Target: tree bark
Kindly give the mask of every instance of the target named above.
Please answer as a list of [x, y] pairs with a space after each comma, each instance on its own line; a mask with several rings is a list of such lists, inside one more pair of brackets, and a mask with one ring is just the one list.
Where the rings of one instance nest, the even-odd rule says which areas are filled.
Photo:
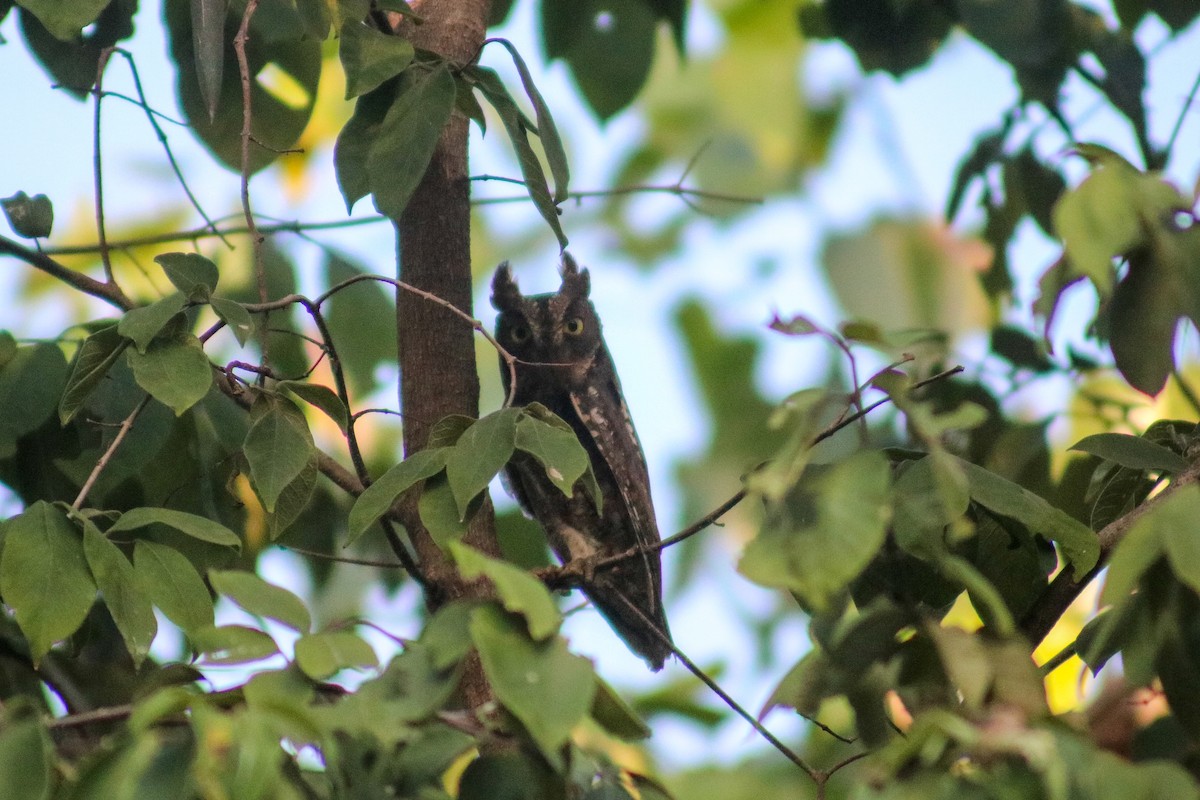
[[[470, 212], [467, 149], [469, 121], [456, 111], [444, 131], [429, 167], [397, 225], [399, 279], [439, 297], [471, 316], [473, 283], [470, 258]], [[410, 454], [425, 447], [432, 424], [449, 413], [478, 417], [479, 388], [473, 329], [450, 311], [409, 292], [397, 292], [397, 321], [400, 405], [404, 416], [403, 433], [405, 453]], [[412, 4], [425, 21], [418, 26], [405, 19], [393, 19], [393, 24], [416, 46], [463, 65], [475, 57], [484, 40], [490, 0], [430, 0]], [[414, 506], [406, 515], [406, 527], [432, 591], [425, 601], [432, 608], [459, 597], [484, 595], [491, 589], [483, 582], [464, 583], [422, 526]], [[499, 553], [490, 501], [475, 516], [465, 542], [492, 555]], [[462, 688], [467, 705], [474, 708], [491, 699], [491, 693], [477, 661], [467, 670]]]

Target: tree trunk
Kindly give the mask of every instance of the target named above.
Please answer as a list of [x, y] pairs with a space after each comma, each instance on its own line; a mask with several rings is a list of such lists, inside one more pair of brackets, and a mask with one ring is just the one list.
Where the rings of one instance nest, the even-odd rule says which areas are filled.
[[[468, 120], [456, 111], [443, 132], [430, 166], [397, 225], [399, 279], [446, 300], [473, 317], [470, 251], [470, 213], [467, 162]], [[448, 413], [478, 417], [479, 388], [473, 328], [450, 311], [413, 294], [399, 290], [397, 300], [397, 330], [405, 453], [410, 454], [425, 446], [431, 425]], [[415, 46], [433, 52], [463, 65], [475, 57], [485, 37], [489, 0], [431, 0], [412, 4], [425, 20], [418, 26], [405, 19], [393, 20]], [[481, 583], [464, 584], [420, 523], [414, 508], [406, 516], [406, 526], [432, 590], [427, 602], [433, 609], [450, 599], [491, 591]], [[491, 503], [486, 501], [468, 531], [466, 543], [490, 554], [498, 553]], [[473, 708], [491, 699], [491, 692], [476, 661], [468, 670], [463, 685], [465, 701]]]

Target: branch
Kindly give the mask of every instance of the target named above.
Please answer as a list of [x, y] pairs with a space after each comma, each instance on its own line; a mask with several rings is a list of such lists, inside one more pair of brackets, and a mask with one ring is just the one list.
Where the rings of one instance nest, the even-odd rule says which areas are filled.
[[103, 97], [102, 85], [104, 73], [113, 51], [110, 46], [100, 50], [93, 92], [95, 98], [93, 118], [93, 170], [95, 215], [101, 260], [106, 280], [110, 285], [115, 285], [110, 253], [110, 249], [107, 244], [104, 218], [103, 195], [101, 132], [101, 108]]
[[1133, 525], [1173, 493], [1183, 487], [1200, 483], [1200, 462], [1196, 462], [1178, 476], [1158, 494], [1101, 529], [1097, 535], [1100, 547], [1100, 557], [1095, 567], [1078, 581], [1074, 579], [1072, 570], [1062, 569], [1020, 622], [1018, 629], [1035, 645], [1041, 642], [1073, 602], [1105, 566], [1112, 551], [1124, 538]]
[[67, 267], [46, 254], [28, 248], [13, 240], [0, 235], [0, 253], [13, 256], [84, 293], [98, 298], [121, 310], [126, 311], [134, 307], [133, 303], [116, 284], [98, 281], [82, 273]]
[[98, 460], [70, 507], [75, 510], [79, 510], [99, 477], [131, 429], [137, 418], [150, 402], [151, 398], [150, 394], [145, 394], [139, 402], [121, 424], [117, 433], [113, 440]]

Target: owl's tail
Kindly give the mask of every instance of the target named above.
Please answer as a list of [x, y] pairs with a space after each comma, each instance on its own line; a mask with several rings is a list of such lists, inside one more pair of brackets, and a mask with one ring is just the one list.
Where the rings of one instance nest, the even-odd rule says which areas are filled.
[[661, 600], [661, 593], [646, 597], [631, 597], [628, 591], [630, 584], [612, 573], [597, 577], [590, 584], [583, 587], [584, 592], [606, 620], [631, 650], [644, 659], [652, 670], [657, 672], [662, 669], [667, 658], [676, 653]]

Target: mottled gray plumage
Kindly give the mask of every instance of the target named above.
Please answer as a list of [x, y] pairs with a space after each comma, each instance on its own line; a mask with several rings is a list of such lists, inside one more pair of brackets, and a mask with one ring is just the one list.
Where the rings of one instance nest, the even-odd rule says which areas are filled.
[[[492, 286], [492, 303], [499, 312], [495, 337], [517, 360], [514, 406], [540, 402], [571, 425], [589, 455], [602, 497], [602, 513], [579, 486], [569, 499], [550, 482], [543, 467], [531, 457], [518, 453], [507, 469], [508, 488], [525, 511], [542, 525], [555, 552], [563, 561], [612, 555], [659, 541], [646, 464], [594, 307], [589, 300], [590, 281], [587, 269], [580, 270], [569, 255], [564, 255], [559, 292], [525, 297], [519, 290], [506, 262], [497, 269]], [[662, 604], [660, 557], [656, 551], [595, 572], [585, 583], [583, 591], [632, 650], [645, 659], [654, 671], [660, 669], [672, 650], [649, 628], [652, 624], [669, 640], [668, 626]], [[509, 370], [501, 358], [501, 374], [507, 392], [510, 379]]]

